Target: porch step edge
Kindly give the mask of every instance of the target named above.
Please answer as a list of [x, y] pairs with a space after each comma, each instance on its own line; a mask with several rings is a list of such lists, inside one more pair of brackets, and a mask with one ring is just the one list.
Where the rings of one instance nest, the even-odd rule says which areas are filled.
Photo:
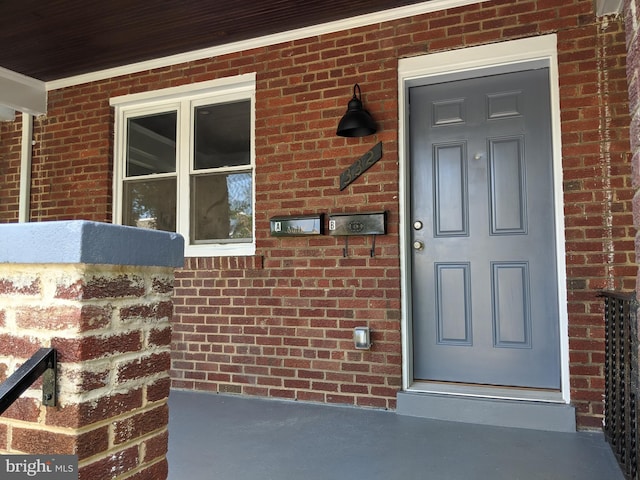
[[534, 402], [530, 401], [495, 399], [487, 398], [400, 391], [397, 396], [397, 402], [396, 413], [404, 416], [411, 416], [431, 419], [505, 427], [520, 428], [559, 432], [576, 432], [576, 422], [575, 407], [562, 403]]

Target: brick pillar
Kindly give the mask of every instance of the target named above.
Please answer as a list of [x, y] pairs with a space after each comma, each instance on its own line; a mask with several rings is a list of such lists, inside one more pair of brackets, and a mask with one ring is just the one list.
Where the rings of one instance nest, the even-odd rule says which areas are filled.
[[58, 406], [46, 407], [41, 404], [41, 390], [37, 385], [27, 391], [0, 418], [0, 454], [77, 454], [80, 480], [132, 479], [162, 480], [167, 478], [168, 409], [172, 299], [174, 267], [183, 266], [183, 238], [174, 234], [82, 221], [0, 225], [0, 381], [4, 379], [41, 347], [52, 347], [58, 351]]
[[[631, 116], [630, 139], [632, 158], [632, 184], [635, 190], [633, 202], [633, 215], [635, 228], [640, 229], [640, 0], [625, 0], [623, 14], [625, 19], [627, 51], [627, 79], [629, 94], [629, 107]], [[636, 259], [640, 259], [640, 230], [637, 230], [635, 243], [636, 247]], [[640, 272], [637, 277], [636, 288], [640, 295]]]

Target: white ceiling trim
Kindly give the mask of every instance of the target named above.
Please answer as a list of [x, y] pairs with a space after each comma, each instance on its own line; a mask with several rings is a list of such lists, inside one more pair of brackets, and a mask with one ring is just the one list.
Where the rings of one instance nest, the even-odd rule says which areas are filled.
[[11, 108], [0, 105], [0, 121], [14, 121], [15, 119], [15, 110]]
[[621, 13], [622, 9], [623, 0], [596, 0], [596, 12], [597, 16], [602, 16]]
[[483, 2], [488, 0], [431, 0], [420, 3], [351, 18], [252, 39], [155, 59], [70, 77], [45, 83], [47, 91], [54, 90], [139, 72], [233, 53], [324, 34], [356, 28], [377, 23], [389, 21]]
[[0, 105], [5, 113], [10, 109], [28, 113], [32, 115], [38, 115], [46, 113], [47, 109], [47, 92], [45, 83], [39, 80], [25, 76], [7, 69], [0, 67]]

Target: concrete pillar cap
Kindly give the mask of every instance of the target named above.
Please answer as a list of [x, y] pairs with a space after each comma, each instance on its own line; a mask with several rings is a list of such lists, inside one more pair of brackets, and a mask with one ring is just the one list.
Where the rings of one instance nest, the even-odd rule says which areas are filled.
[[29, 223], [0, 224], [0, 263], [49, 264], [62, 264], [75, 263], [94, 264], [180, 267], [184, 266], [184, 239], [180, 234], [90, 221], [79, 220]]

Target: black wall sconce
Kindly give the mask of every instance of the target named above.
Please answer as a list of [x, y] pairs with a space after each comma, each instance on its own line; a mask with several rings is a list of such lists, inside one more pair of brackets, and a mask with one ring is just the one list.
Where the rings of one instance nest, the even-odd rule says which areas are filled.
[[[348, 102], [348, 107], [346, 112], [340, 121], [337, 130], [337, 135], [345, 137], [362, 137], [374, 134], [377, 130], [376, 124], [369, 112], [363, 108], [361, 97], [361, 91], [359, 85], [355, 84], [353, 90], [353, 98]], [[356, 88], [358, 92], [358, 96], [356, 96]]]

